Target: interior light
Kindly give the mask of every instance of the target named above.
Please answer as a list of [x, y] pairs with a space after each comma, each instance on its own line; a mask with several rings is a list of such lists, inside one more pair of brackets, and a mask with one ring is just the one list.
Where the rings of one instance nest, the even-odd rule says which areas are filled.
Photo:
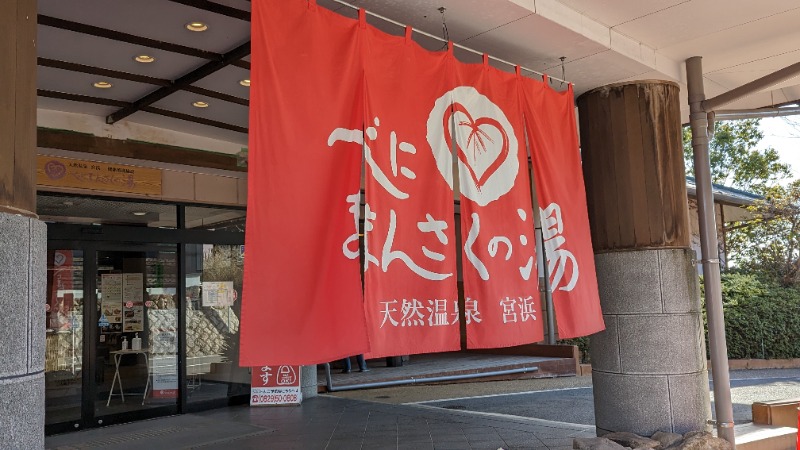
[[99, 81], [94, 83], [93, 82], [93, 86], [97, 88], [103, 89], [107, 89], [112, 87], [112, 84], [106, 81]]
[[133, 215], [138, 216], [143, 216], [147, 214], [148, 213], [140, 211], [139, 211], [132, 212]]
[[244, 79], [239, 81], [239, 84], [246, 87], [250, 87], [250, 79]]
[[206, 102], [202, 101], [196, 101], [192, 103], [192, 105], [198, 108], [206, 108], [210, 105]]
[[186, 29], [191, 30], [189, 31], [199, 32], [206, 31], [208, 28], [207, 24], [206, 24], [202, 22], [191, 22], [186, 24]]
[[155, 59], [153, 56], [142, 54], [143, 55], [138, 55], [134, 58], [136, 62], [145, 63], [151, 63], [155, 61]]

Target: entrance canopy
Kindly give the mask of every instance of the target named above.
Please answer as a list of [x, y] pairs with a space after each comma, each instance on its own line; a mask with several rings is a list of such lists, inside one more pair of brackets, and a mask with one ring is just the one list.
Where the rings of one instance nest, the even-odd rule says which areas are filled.
[[[250, 2], [245, 0], [82, 0], [78, 1], [40, 0], [38, 23], [38, 126], [72, 130], [108, 137], [140, 140], [235, 154], [248, 142]], [[795, 0], [756, 2], [748, 0], [656, 0], [644, 2], [637, 0], [436, 0], [362, 0], [357, 5], [382, 16], [535, 71], [574, 82], [576, 95], [606, 84], [638, 79], [669, 79], [681, 85], [683, 123], [688, 121], [684, 60], [695, 55], [702, 56], [706, 94], [709, 98], [800, 61], [800, 7]], [[756, 108], [795, 103], [800, 99], [800, 79], [794, 78], [732, 103], [725, 108]], [[319, 4], [353, 18], [357, 11], [334, 0], [318, 0]], [[390, 33], [402, 34], [403, 28], [372, 16], [369, 21]], [[443, 43], [416, 33], [414, 38], [429, 50], [443, 48]], [[458, 49], [455, 55], [464, 62], [481, 62], [481, 55]]]

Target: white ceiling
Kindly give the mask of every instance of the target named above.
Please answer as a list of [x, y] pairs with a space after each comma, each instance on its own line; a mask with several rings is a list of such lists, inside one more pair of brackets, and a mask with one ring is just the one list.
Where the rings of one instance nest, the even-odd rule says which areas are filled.
[[[683, 94], [682, 105], [686, 121], [685, 78], [683, 61], [690, 56], [702, 56], [708, 98], [800, 61], [800, 1], [792, 0], [352, 0], [357, 6], [438, 36], [443, 36], [442, 15], [437, 9], [443, 5], [450, 40], [525, 67], [559, 77], [563, 74], [559, 57], [566, 57], [563, 70], [567, 79], [576, 83], [576, 94], [611, 83], [640, 79], [664, 79], [680, 82]], [[39, 0], [39, 14], [221, 54], [228, 52], [250, 39], [248, 21], [165, 0]], [[206, 59], [61, 29], [39, 24], [38, 51], [40, 57], [169, 80], [176, 79], [207, 63]], [[38, 75], [38, 89], [114, 100], [131, 103], [160, 87], [152, 84], [118, 79], [41, 66]], [[247, 106], [180, 90], [155, 103], [153, 107], [247, 128]], [[244, 145], [248, 139], [245, 133], [139, 111], [123, 120]], [[228, 66], [193, 84], [198, 87], [248, 100], [248, 90], [237, 83], [248, 76], [247, 68]], [[800, 76], [725, 107], [761, 107], [800, 100]], [[100, 116], [106, 116], [120, 107], [41, 97], [38, 108]], [[322, 5], [353, 18], [354, 11], [331, 0], [317, 0]], [[198, 20], [209, 24], [209, 30], [198, 34], [184, 29], [185, 23]], [[247, 12], [251, 4], [245, 0], [211, 0]], [[373, 18], [370, 22], [393, 34], [401, 33], [401, 28]], [[145, 52], [158, 58], [154, 64], [139, 64], [132, 57]], [[113, 89], [99, 90], [90, 85], [101, 78], [114, 83]], [[427, 49], [438, 49], [442, 44], [417, 35]], [[192, 101], [205, 100], [212, 106], [204, 109], [193, 108]], [[462, 60], [477, 61], [477, 56], [457, 51]]]

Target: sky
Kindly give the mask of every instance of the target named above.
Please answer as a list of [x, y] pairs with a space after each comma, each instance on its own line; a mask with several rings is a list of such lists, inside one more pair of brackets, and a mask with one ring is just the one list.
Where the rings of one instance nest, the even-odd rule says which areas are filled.
[[778, 151], [782, 162], [788, 163], [791, 166], [795, 179], [800, 179], [800, 115], [793, 116], [761, 119], [760, 126], [765, 138], [760, 143], [759, 148], [764, 148], [771, 147]]

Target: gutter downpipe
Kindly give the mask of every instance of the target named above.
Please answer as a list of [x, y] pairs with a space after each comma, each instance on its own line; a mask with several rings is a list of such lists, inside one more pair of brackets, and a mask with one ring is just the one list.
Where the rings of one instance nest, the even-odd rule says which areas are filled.
[[686, 60], [688, 95], [690, 110], [690, 121], [698, 205], [699, 223], [706, 304], [709, 332], [709, 342], [716, 416], [717, 435], [729, 442], [735, 450], [734, 425], [730, 387], [730, 380], [721, 289], [720, 264], [711, 177], [708, 130], [708, 113], [704, 106], [705, 102], [702, 67], [702, 58], [695, 56]]
[[547, 344], [554, 345], [556, 344], [555, 330], [554, 309], [550, 279], [549, 269], [545, 255], [545, 248], [543, 242], [543, 231], [540, 225], [535, 228], [536, 250], [539, 258], [538, 265], [542, 270], [542, 274], [539, 278], [539, 290], [544, 294], [546, 309], [546, 318], [548, 327], [547, 340]]
[[736, 110], [718, 110], [713, 112], [717, 121], [722, 120], [733, 120], [759, 118], [767, 118], [787, 116], [800, 115], [800, 107], [781, 107], [779, 108], [767, 108]]
[[330, 363], [325, 363], [325, 371], [327, 384], [326, 388], [328, 392], [336, 392], [350, 390], [378, 388], [412, 384], [452, 381], [495, 376], [515, 374], [521, 374], [538, 371], [538, 366], [496, 371], [470, 374], [443, 376], [423, 378], [413, 378], [389, 381], [346, 385], [335, 387], [333, 386], [330, 367]]

